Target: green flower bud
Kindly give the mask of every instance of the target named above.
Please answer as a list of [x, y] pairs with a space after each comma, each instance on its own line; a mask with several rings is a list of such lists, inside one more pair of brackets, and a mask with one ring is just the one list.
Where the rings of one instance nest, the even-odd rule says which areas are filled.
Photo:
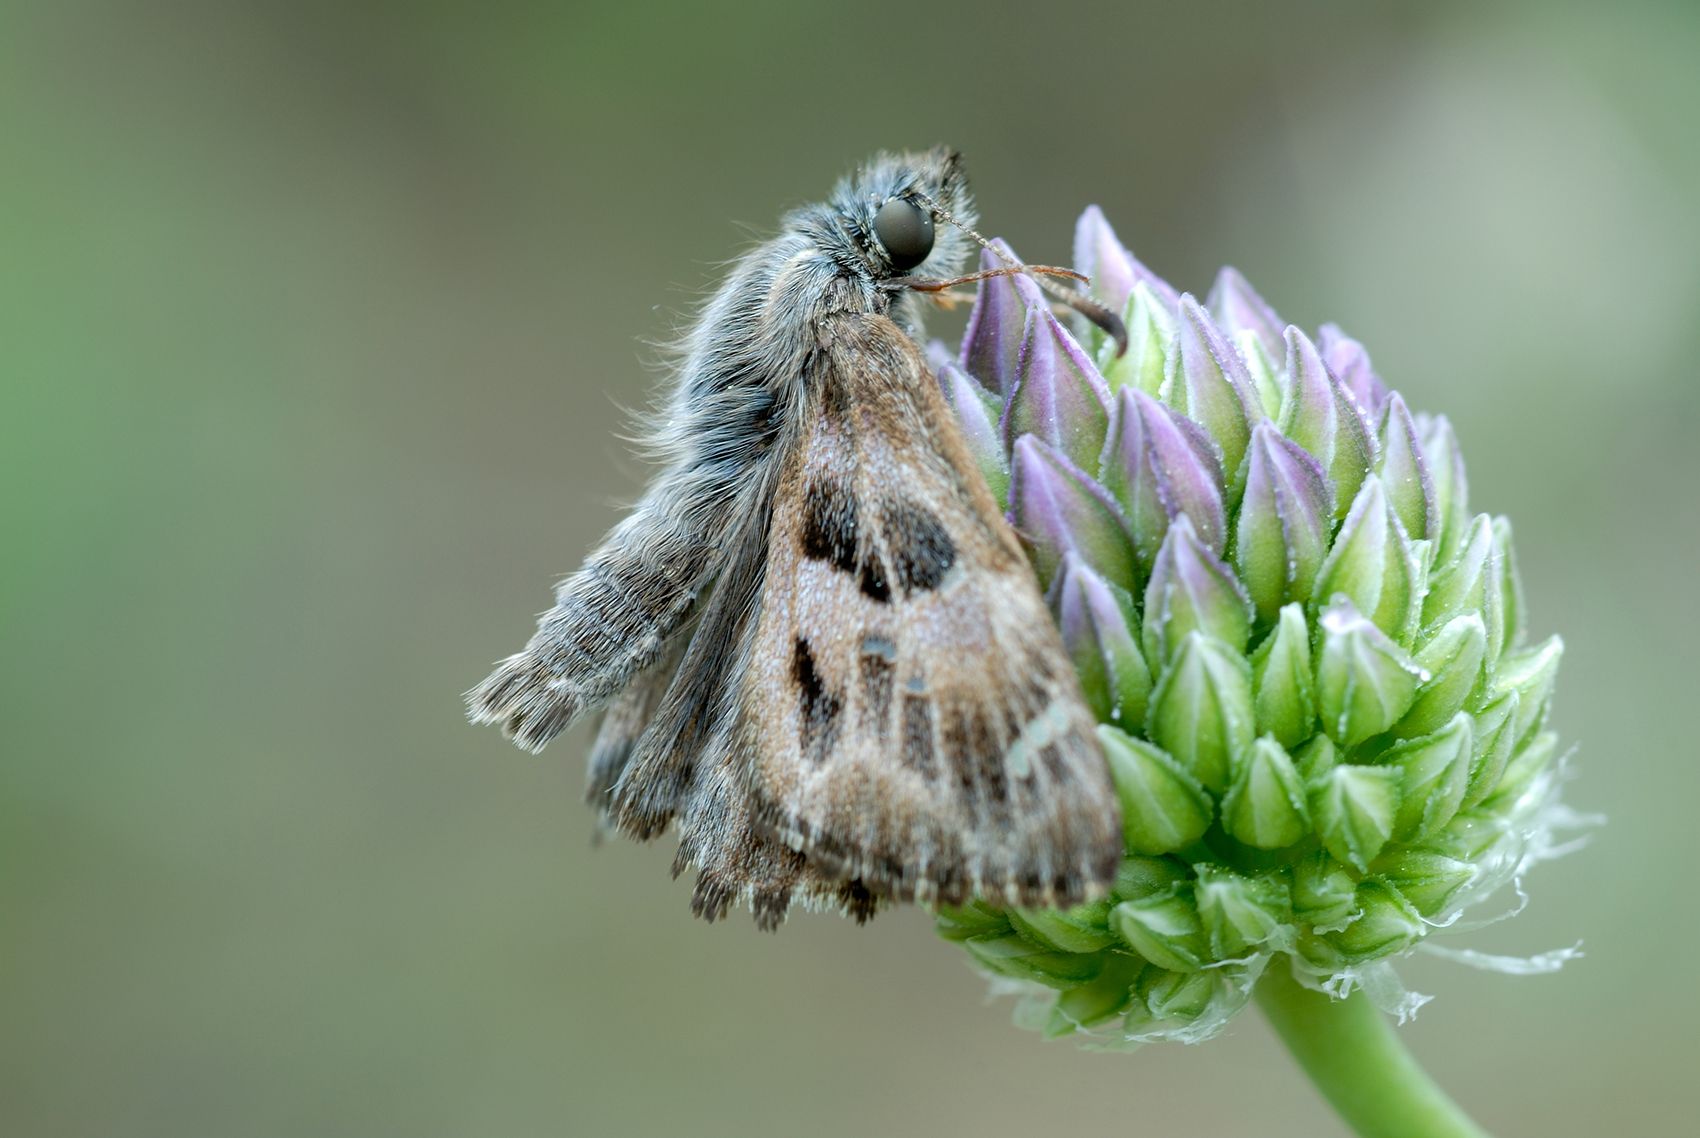
[[1315, 594], [1319, 598], [1347, 597], [1359, 611], [1399, 644], [1410, 644], [1420, 612], [1424, 589], [1423, 564], [1394, 512], [1379, 475], [1366, 478], [1319, 573]]
[[1316, 850], [1299, 861], [1293, 868], [1292, 902], [1295, 918], [1317, 932], [1330, 932], [1344, 927], [1358, 912], [1356, 896], [1357, 878], [1324, 850]]
[[1147, 965], [1135, 956], [1106, 952], [1104, 968], [1095, 979], [1060, 992], [1044, 1030], [1047, 1038], [1060, 1038], [1081, 1029], [1093, 1028], [1127, 1012], [1136, 998], [1134, 988]]
[[1053, 605], [1064, 644], [1074, 664], [1085, 699], [1100, 720], [1130, 729], [1145, 721], [1153, 679], [1133, 634], [1134, 606], [1130, 594], [1106, 580], [1071, 551], [1063, 556], [1061, 569], [1053, 588]]
[[1438, 732], [1399, 744], [1383, 753], [1379, 761], [1400, 771], [1399, 803], [1393, 832], [1402, 842], [1433, 834], [1450, 822], [1461, 806], [1466, 792], [1473, 753], [1472, 718], [1460, 712]]
[[1514, 739], [1519, 747], [1530, 738], [1544, 725], [1563, 650], [1562, 639], [1555, 635], [1537, 647], [1510, 654], [1501, 663], [1492, 688], [1492, 695], [1498, 697], [1515, 692], [1520, 700], [1514, 719]]
[[1264, 627], [1273, 621], [1280, 606], [1287, 601], [1308, 602], [1329, 547], [1333, 504], [1331, 490], [1319, 462], [1297, 445], [1281, 436], [1267, 421], [1253, 430], [1244, 494], [1231, 557]]
[[1393, 768], [1341, 764], [1330, 769], [1309, 786], [1309, 805], [1315, 831], [1327, 850], [1336, 860], [1364, 872], [1392, 835], [1398, 811], [1401, 772]]
[[1198, 912], [1209, 939], [1212, 955], [1219, 960], [1234, 959], [1280, 939], [1292, 918], [1291, 896], [1287, 884], [1278, 877], [1266, 875], [1245, 876], [1219, 866], [1203, 865], [1199, 867], [1195, 894]]
[[1290, 604], [1281, 609], [1275, 629], [1260, 644], [1251, 659], [1256, 730], [1273, 736], [1283, 746], [1291, 747], [1311, 737], [1314, 732], [1317, 714], [1310, 646], [1310, 633], [1300, 604]]
[[1106, 947], [1115, 940], [1106, 926], [1111, 903], [1106, 899], [1063, 910], [1045, 909], [1011, 909], [1008, 914], [1009, 925], [1017, 932], [1043, 947], [1069, 953], [1090, 953]]
[[1551, 764], [1557, 753], [1558, 736], [1550, 732], [1537, 735], [1521, 748], [1505, 767], [1503, 776], [1491, 793], [1489, 804], [1501, 802], [1513, 803], [1530, 788], [1535, 781]]
[[1355, 899], [1359, 916], [1344, 928], [1326, 935], [1326, 940], [1349, 963], [1357, 963], [1386, 956], [1407, 949], [1426, 933], [1427, 927], [1417, 909], [1392, 886], [1373, 877], [1360, 882]]
[[999, 975], [1061, 989], [1071, 988], [1098, 976], [1104, 965], [1103, 955], [1096, 952], [1076, 954], [1058, 951], [1039, 944], [1013, 931], [1000, 934], [985, 934], [969, 938], [961, 943], [980, 965]]
[[1188, 294], [1180, 299], [1176, 353], [1170, 358], [1166, 397], [1175, 408], [1205, 428], [1217, 440], [1230, 485], [1241, 485], [1236, 473], [1246, 452], [1252, 427], [1263, 413], [1244, 363], [1206, 311]]
[[1400, 737], [1410, 738], [1434, 731], [1460, 711], [1482, 681], [1487, 645], [1486, 627], [1479, 614], [1472, 613], [1454, 618], [1435, 632], [1416, 653], [1414, 664], [1430, 677], [1419, 686], [1413, 703], [1395, 728]]
[[1453, 857], [1439, 850], [1419, 846], [1411, 847], [1401, 846], [1390, 851], [1374, 864], [1374, 875], [1393, 887], [1423, 916], [1432, 919], [1443, 913], [1452, 899], [1478, 878], [1480, 870], [1470, 862]]
[[1426, 467], [1431, 477], [1434, 496], [1434, 510], [1428, 535], [1435, 543], [1437, 563], [1446, 563], [1452, 559], [1469, 525], [1467, 482], [1463, 457], [1450, 423], [1445, 416], [1419, 417], [1417, 424]]
[[1503, 596], [1504, 578], [1495, 544], [1492, 522], [1484, 515], [1478, 515], [1468, 526], [1453, 557], [1431, 574], [1428, 593], [1422, 601], [1422, 625], [1428, 628], [1436, 627], [1458, 615], [1477, 614], [1482, 618], [1488, 639], [1487, 656], [1490, 667], [1499, 660], [1507, 643]]
[[1119, 939], [1144, 959], [1161, 968], [1179, 972], [1196, 971], [1212, 961], [1209, 941], [1189, 884], [1171, 889], [1168, 893], [1119, 903], [1110, 912], [1110, 925]]
[[1396, 392], [1388, 400], [1378, 434], [1378, 456], [1374, 467], [1386, 490], [1389, 503], [1409, 538], [1419, 540], [1431, 537], [1431, 520], [1435, 511], [1433, 486], [1418, 436], [1417, 428], [1403, 400]]
[[1516, 750], [1516, 729], [1520, 699], [1515, 691], [1488, 702], [1475, 716], [1473, 757], [1470, 778], [1464, 801], [1466, 807], [1476, 805], [1492, 794], [1501, 781], [1502, 775]]
[[937, 932], [947, 940], [962, 941], [978, 936], [1003, 934], [1009, 931], [1010, 925], [1007, 915], [1001, 910], [992, 907], [980, 900], [974, 900], [962, 906], [941, 906], [937, 914]]
[[1323, 728], [1340, 746], [1349, 747], [1390, 729], [1411, 708], [1420, 685], [1429, 678], [1382, 630], [1358, 614], [1349, 601], [1338, 601], [1321, 616], [1322, 640], [1316, 664], [1316, 690]]
[[1274, 738], [1265, 735], [1236, 761], [1234, 778], [1221, 804], [1223, 828], [1233, 837], [1249, 846], [1262, 849], [1277, 849], [1296, 843], [1309, 831], [1310, 823], [1305, 787], [1292, 759]]
[[1172, 310], [1157, 298], [1147, 284], [1141, 282], [1134, 287], [1122, 315], [1129, 339], [1128, 350], [1120, 356], [1116, 355], [1114, 342], [1108, 339], [1098, 358], [1112, 392], [1126, 386], [1156, 397], [1164, 386], [1170, 348], [1176, 334]]
[[1100, 726], [1098, 733], [1122, 807], [1124, 835], [1129, 851], [1145, 854], [1159, 854], [1183, 848], [1201, 838], [1213, 817], [1213, 803], [1198, 779], [1172, 757], [1150, 743], [1131, 736], [1114, 727]]
[[1180, 651], [1163, 673], [1154, 692], [1148, 717], [1149, 735], [1212, 793], [1226, 789], [1233, 754], [1251, 745], [1254, 719], [1251, 697], [1249, 665], [1243, 655], [1220, 641], [1194, 631], [1182, 641]]
[[1505, 517], [1496, 517], [1493, 521], [1494, 550], [1500, 569], [1500, 587], [1503, 610], [1504, 642], [1508, 650], [1519, 643], [1525, 631], [1521, 580], [1512, 543], [1511, 523]]
[[1171, 972], [1153, 968], [1141, 974], [1136, 988], [1145, 1013], [1138, 1020], [1143, 1023], [1174, 1020], [1189, 1021], [1203, 1016], [1216, 1000], [1221, 981], [1211, 972]]
[[1374, 461], [1374, 445], [1351, 397], [1325, 365], [1313, 341], [1297, 328], [1289, 327], [1285, 330], [1286, 372], [1290, 386], [1283, 403], [1279, 425], [1282, 433], [1316, 458], [1326, 470], [1334, 488], [1335, 522], [1345, 517]]

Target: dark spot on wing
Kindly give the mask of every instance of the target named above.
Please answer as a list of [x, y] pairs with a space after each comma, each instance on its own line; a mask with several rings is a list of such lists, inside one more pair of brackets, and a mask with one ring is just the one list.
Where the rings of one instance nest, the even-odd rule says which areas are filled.
[[955, 562], [957, 550], [944, 526], [930, 511], [912, 502], [898, 500], [887, 505], [884, 516], [887, 542], [891, 549], [894, 561], [893, 572], [896, 582], [906, 595], [937, 588]]
[[855, 497], [840, 483], [818, 479], [810, 484], [805, 493], [803, 513], [802, 549], [807, 558], [829, 562], [836, 568], [848, 574], [856, 573], [856, 554], [858, 511]]
[[890, 603], [890, 589], [881, 563], [877, 556], [870, 553], [862, 563], [859, 582], [861, 593], [878, 603]]
[[929, 779], [936, 777], [931, 701], [926, 697], [906, 692], [902, 701], [902, 740], [901, 755], [905, 764]]
[[896, 645], [888, 639], [869, 635], [864, 637], [859, 663], [860, 682], [862, 687], [864, 727], [870, 722], [882, 744], [889, 734], [889, 725], [894, 681]]
[[800, 743], [803, 754], [818, 762], [823, 761], [835, 742], [842, 699], [826, 689], [816, 668], [812, 652], [806, 640], [799, 638], [794, 643], [792, 677], [799, 690]]

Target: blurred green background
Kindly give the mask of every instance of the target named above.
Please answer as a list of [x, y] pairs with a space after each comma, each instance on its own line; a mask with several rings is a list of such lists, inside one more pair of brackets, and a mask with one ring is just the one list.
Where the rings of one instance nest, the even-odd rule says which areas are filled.
[[1343, 323], [1416, 407], [1449, 412], [1470, 456], [1472, 502], [1515, 519], [1535, 632], [1568, 638], [1556, 723], [1582, 750], [1571, 801], [1613, 819], [1586, 852], [1538, 872], [1528, 912], [1463, 943], [1515, 953], [1585, 941], [1587, 957], [1555, 976], [1509, 979], [1419, 958], [1406, 976], [1438, 997], [1408, 1034], [1436, 1075], [1501, 1136], [1690, 1132], [1694, 1113], [1696, 907], [1674, 874], [1694, 856], [1695, 747], [1677, 724], [1694, 710], [1700, 325], [1700, 10], [1694, 5], [1125, 4], [1088, 9], [1013, 3], [687, 6], [61, 0], [0, 6], [0, 1126], [15, 1136], [407, 1136], [1147, 1133], [1268, 1136], [1342, 1133], [1254, 1014], [1209, 1045], [1093, 1055], [1022, 1032], [921, 913], [895, 913], [865, 929], [805, 915], [777, 936], [692, 921], [666, 845], [593, 847], [581, 789], [582, 728], [534, 760], [462, 722], [459, 693], [526, 637], [549, 592], [642, 484], [620, 435], [657, 383], [643, 362], [730, 255], [873, 148], [949, 142], [965, 151], [989, 229], [1035, 260], [1065, 261], [1080, 207], [1099, 201], [1137, 254], [1175, 282], [1202, 292], [1219, 263], [1236, 263], [1290, 320]]

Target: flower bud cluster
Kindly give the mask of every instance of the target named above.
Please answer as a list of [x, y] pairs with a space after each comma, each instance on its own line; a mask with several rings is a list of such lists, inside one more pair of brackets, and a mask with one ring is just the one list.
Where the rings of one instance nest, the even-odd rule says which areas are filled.
[[1286, 955], [1310, 983], [1346, 985], [1367, 966], [1409, 950], [1543, 855], [1556, 814], [1555, 738], [1544, 726], [1563, 644], [1555, 637], [1530, 646], [1508, 522], [1470, 512], [1462, 455], [1447, 420], [1414, 413], [1375, 373], [1362, 346], [1331, 325], [1314, 336], [1284, 322], [1235, 270], [1223, 269], [1205, 303], [1177, 292], [1130, 256], [1094, 207], [1078, 223], [1075, 259], [1099, 300], [1124, 318], [1127, 351], [1084, 323], [1072, 330], [1025, 276], [983, 280], [961, 351], [939, 373], [970, 447], [1031, 559], [1093, 712], [1124, 816], [1126, 859], [1108, 897], [1068, 911], [1006, 911], [979, 904], [941, 912], [938, 927], [991, 973], [1048, 990], [1034, 1018], [1050, 1034], [1199, 1038], [1241, 1007], [1270, 958]]

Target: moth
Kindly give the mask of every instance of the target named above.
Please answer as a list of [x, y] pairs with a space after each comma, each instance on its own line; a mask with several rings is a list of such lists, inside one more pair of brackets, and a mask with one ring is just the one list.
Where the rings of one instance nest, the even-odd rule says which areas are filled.
[[789, 213], [778, 235], [742, 257], [690, 327], [655, 445], [661, 466], [636, 508], [564, 583], [528, 644], [467, 695], [471, 720], [498, 725], [521, 747], [535, 752], [585, 713], [603, 709], [589, 764], [589, 800], [611, 827], [642, 840], [678, 827], [676, 872], [697, 871], [692, 910], [710, 921], [743, 903], [763, 928], [777, 927], [794, 903], [867, 918], [885, 902], [1066, 906], [1101, 894], [1118, 868], [1122, 849], [1118, 802], [1075, 675], [1022, 550], [972, 459], [920, 347], [923, 305], [962, 270], [976, 214], [958, 154], [943, 150], [876, 156], [820, 203]]

